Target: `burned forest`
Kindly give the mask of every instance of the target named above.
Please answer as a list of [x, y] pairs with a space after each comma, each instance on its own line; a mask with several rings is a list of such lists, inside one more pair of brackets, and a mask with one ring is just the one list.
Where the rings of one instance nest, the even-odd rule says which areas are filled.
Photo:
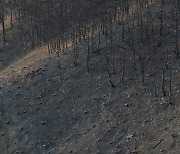
[[134, 153], [141, 154], [180, 153], [180, 42], [179, 38], [180, 22], [180, 0], [174, 0], [0, 0], [0, 154], [64, 154], [68, 153], [81, 154], [129, 154]]

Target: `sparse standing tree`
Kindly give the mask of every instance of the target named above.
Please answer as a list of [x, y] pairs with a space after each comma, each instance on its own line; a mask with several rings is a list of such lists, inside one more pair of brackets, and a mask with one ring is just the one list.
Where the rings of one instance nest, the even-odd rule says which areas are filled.
[[2, 0], [0, 2], [0, 23], [2, 24], [2, 28], [3, 32], [2, 31], [3, 36], [3, 40], [5, 43], [6, 39], [6, 35], [5, 24], [5, 2], [6, 1]]
[[162, 75], [162, 92], [163, 96], [166, 96], [165, 85], [165, 70], [167, 69], [163, 68]]
[[[179, 31], [178, 24], [178, 20], [179, 16], [178, 18], [179, 14], [178, 16], [179, 8], [179, 7], [177, 7], [176, 6], [175, 13], [176, 17], [175, 18], [175, 23], [176, 27], [175, 25], [176, 40], [175, 45], [176, 43], [176, 58], [179, 59]], [[179, 6], [179, 0], [178, 1], [178, 5]]]

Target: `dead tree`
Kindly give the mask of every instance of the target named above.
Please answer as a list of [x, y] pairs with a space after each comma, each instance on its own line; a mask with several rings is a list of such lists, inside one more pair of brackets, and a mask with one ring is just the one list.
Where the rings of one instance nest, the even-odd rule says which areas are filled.
[[157, 96], [157, 89], [156, 76], [156, 68], [154, 68], [154, 75], [153, 73], [154, 80], [153, 78], [154, 86], [154, 95], [156, 99]]
[[92, 25], [91, 30], [91, 39], [92, 49], [92, 53], [96, 52], [94, 50], [95, 47], [94, 44], [94, 25]]
[[107, 56], [107, 54], [105, 57], [107, 66], [108, 76], [109, 81], [112, 88], [115, 87], [113, 83], [110, 70], [109, 65], [109, 60]]
[[166, 96], [165, 85], [165, 70], [167, 69], [163, 68], [162, 75], [162, 92], [163, 96]]
[[154, 31], [154, 23], [152, 15], [151, 16], [151, 32], [152, 40], [154, 52], [155, 54], [156, 52], [155, 40]]
[[99, 56], [100, 52], [101, 40], [101, 25], [99, 25], [98, 34], [98, 49], [97, 53]]
[[10, 23], [12, 29], [13, 23], [13, 1], [11, 0], [9, 0], [10, 12]]
[[169, 105], [172, 105], [172, 100], [171, 102], [172, 94], [172, 71], [170, 67], [169, 74]]
[[160, 9], [160, 36], [162, 36], [163, 26], [163, 12], [164, 0], [161, 0]]
[[176, 17], [175, 18], [175, 24], [176, 24], [175, 28], [176, 38], [176, 43], [175, 41], [176, 47], [176, 58], [179, 59], [179, 36], [178, 31], [179, 33], [178, 23], [178, 19], [179, 5], [179, 0], [178, 2], [178, 7], [176, 7], [175, 12]]
[[74, 26], [73, 27], [73, 31], [71, 35], [72, 44], [73, 48], [74, 60], [74, 65], [77, 65], [77, 34], [76, 34]]
[[6, 35], [5, 24], [5, 2], [1, 0], [0, 3], [0, 24], [1, 22], [3, 33], [2, 31], [3, 36], [3, 40], [5, 43], [6, 39]]
[[86, 61], [87, 67], [87, 71], [90, 72], [90, 28], [87, 28], [87, 56]]
[[61, 68], [60, 57], [60, 51], [57, 47], [57, 43], [54, 43], [53, 47], [52, 45], [52, 50], [57, 54], [58, 66], [59, 70]]
[[141, 54], [140, 59], [141, 64], [141, 68], [142, 82], [143, 86], [144, 84], [145, 79], [144, 70], [144, 56], [143, 58]]

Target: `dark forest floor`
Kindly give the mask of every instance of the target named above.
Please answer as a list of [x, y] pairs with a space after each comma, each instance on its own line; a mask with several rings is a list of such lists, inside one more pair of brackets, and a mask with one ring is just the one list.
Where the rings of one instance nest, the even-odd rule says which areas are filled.
[[[73, 49], [70, 47], [66, 51], [61, 53], [60, 58], [61, 68], [58, 67], [56, 54], [49, 55], [44, 46], [42, 49], [36, 49], [23, 56], [19, 59], [7, 65], [0, 71], [0, 154], [12, 154], [16, 153], [33, 154], [61, 154], [72, 153], [93, 154], [97, 153], [101, 154], [148, 153], [159, 154], [157, 153], [180, 154], [180, 61], [175, 58], [175, 54], [170, 46], [171, 41], [166, 42], [167, 44], [162, 48], [157, 46], [157, 51], [156, 55], [147, 52], [145, 59], [145, 82], [142, 86], [142, 77], [140, 73], [140, 61], [137, 53], [136, 62], [136, 66], [133, 62], [132, 50], [126, 49], [124, 58], [124, 50], [118, 47], [118, 42], [122, 41], [119, 35], [122, 31], [122, 27], [117, 24], [114, 27], [113, 35], [116, 41], [113, 47], [109, 46], [104, 50], [105, 43], [101, 44], [100, 50], [100, 54], [90, 52], [90, 73], [87, 72], [86, 64], [87, 50], [84, 42], [78, 47], [77, 66], [74, 65]], [[162, 77], [162, 69], [164, 65], [163, 49], [167, 49], [169, 68], [167, 68], [165, 75], [165, 84], [166, 96], [163, 96], [161, 89]], [[115, 74], [112, 73], [112, 65], [109, 66], [114, 86], [112, 88], [108, 78], [107, 64], [105, 59], [106, 55], [112, 63], [111, 50], [115, 55]], [[172, 75], [172, 96], [169, 98], [169, 74], [170, 70]], [[153, 68], [156, 70], [157, 97], [155, 97], [154, 90], [154, 81]], [[122, 82], [122, 61], [124, 60], [125, 69], [124, 80]], [[155, 35], [158, 43], [164, 40]], [[153, 66], [148, 58], [153, 55]], [[99, 36], [94, 36], [94, 42], [97, 42]], [[142, 45], [141, 50], [146, 51], [146, 47]]]
[[[46, 52], [37, 50], [26, 57], [22, 60], [15, 63], [11, 66], [1, 72], [0, 89], [0, 98], [1, 106], [0, 110], [1, 132], [0, 143], [1, 153], [62, 153], [99, 153], [128, 153], [132, 152], [137, 153], [167, 153], [179, 153], [180, 149], [179, 143], [180, 137], [179, 130], [180, 126], [179, 109], [180, 111], [179, 102], [180, 96], [178, 88], [180, 84], [180, 71], [178, 63], [175, 62], [172, 71], [174, 84], [173, 82], [173, 105], [168, 105], [169, 99], [160, 95], [155, 99], [153, 95], [153, 86], [149, 87], [151, 83], [148, 83], [143, 87], [140, 80], [135, 80], [141, 76], [135, 76], [135, 72], [130, 76], [125, 76], [125, 80], [124, 85], [118, 82], [118, 77], [114, 77], [116, 88], [111, 88], [109, 81], [107, 72], [104, 66], [102, 56], [92, 55], [91, 65], [92, 69], [92, 73], [87, 73], [83, 58], [78, 58], [78, 66], [73, 65], [72, 53], [71, 48], [66, 54], [62, 54], [61, 61], [61, 70], [57, 66], [57, 57], [46, 55]], [[85, 57], [83, 49], [79, 49], [79, 57]], [[35, 62], [34, 57], [41, 56]], [[127, 72], [133, 71], [130, 68]]]

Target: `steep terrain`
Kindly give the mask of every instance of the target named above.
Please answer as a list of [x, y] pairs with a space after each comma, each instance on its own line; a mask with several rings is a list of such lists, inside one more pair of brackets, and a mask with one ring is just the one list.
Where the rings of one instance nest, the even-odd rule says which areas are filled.
[[[83, 63], [83, 59], [79, 59], [80, 64], [77, 66], [72, 66], [71, 51], [69, 51], [63, 57], [61, 63], [63, 68], [58, 70], [56, 57], [45, 56], [32, 62], [33, 55], [32, 53], [25, 59], [14, 64], [1, 73], [1, 108], [0, 112], [1, 126], [1, 132], [0, 145], [2, 153], [72, 153], [128, 153], [132, 152], [137, 153], [160, 153], [161, 150], [164, 153], [178, 153], [179, 149], [179, 130], [180, 126], [179, 115], [179, 90], [174, 88], [173, 101], [176, 102], [175, 106], [167, 106], [168, 100], [163, 97], [159, 97], [155, 100], [150, 91], [147, 90], [146, 87], [139, 86], [139, 82], [134, 80], [125, 85], [116, 86], [116, 88], [111, 88], [106, 71], [103, 71], [102, 66], [99, 66], [100, 72], [95, 71], [91, 74], [87, 73]], [[174, 75], [174, 81], [178, 81], [173, 86], [177, 88], [180, 83], [179, 79], [180, 71], [176, 64], [172, 71]], [[36, 51], [36, 58], [39, 53], [45, 51]], [[100, 62], [92, 61], [96, 66]], [[79, 54], [84, 54], [82, 50]], [[102, 58], [96, 56], [99, 60]], [[162, 141], [157, 147], [155, 146]]]
[[[30, 154], [59, 154], [74, 153], [91, 154], [100, 153], [98, 154], [151, 153], [157, 154], [159, 153], [180, 154], [180, 107], [179, 103], [180, 97], [180, 62], [176, 56], [175, 43], [175, 35], [172, 24], [172, 20], [167, 17], [163, 19], [163, 35], [159, 37], [159, 19], [154, 19], [154, 34], [155, 44], [143, 35], [145, 41], [141, 42], [141, 28], [136, 21], [132, 24], [139, 14], [125, 18], [124, 22], [116, 20], [112, 23], [112, 27], [106, 31], [106, 34], [97, 31], [95, 35], [90, 37], [91, 43], [86, 39], [78, 44], [75, 63], [74, 47], [70, 46], [64, 51], [60, 52], [59, 61], [56, 53], [50, 54], [47, 51], [47, 46], [43, 46], [30, 51], [17, 60], [3, 68], [0, 73], [0, 153], [5, 154], [21, 153]], [[159, 3], [150, 3], [150, 11], [153, 17], [157, 15], [155, 10], [158, 10]], [[171, 15], [172, 5], [166, 4], [166, 14]], [[149, 30], [147, 32], [150, 39], [151, 37], [151, 28], [143, 26]], [[148, 13], [146, 8], [143, 13], [144, 21]], [[89, 74], [87, 70], [88, 53], [89, 55]], [[134, 41], [134, 46], [129, 45], [129, 40]], [[124, 40], [123, 37], [123, 28], [125, 32]], [[99, 45], [99, 37], [102, 41]], [[58, 62], [60, 62], [60, 68], [58, 68]], [[156, 52], [154, 52], [154, 44], [155, 46]]]

